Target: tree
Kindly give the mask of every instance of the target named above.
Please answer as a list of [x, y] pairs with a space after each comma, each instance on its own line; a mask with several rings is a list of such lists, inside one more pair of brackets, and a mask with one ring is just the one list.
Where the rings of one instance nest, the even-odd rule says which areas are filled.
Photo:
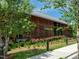
[[[54, 7], [54, 8], [57, 8], [60, 9], [61, 11], [63, 11], [63, 15], [65, 18], [64, 18], [65, 20], [68, 21], [68, 17], [69, 19], [73, 19], [73, 20], [71, 20], [72, 21], [74, 20], [76, 23], [75, 26], [77, 26], [77, 29], [79, 28], [79, 24], [78, 23], [79, 23], [79, 0], [38, 0], [42, 2], [45, 2], [46, 4], [45, 4], [45, 7], [42, 9], [49, 8], [49, 7], [46, 7], [46, 6]], [[78, 42], [78, 59], [79, 59], [79, 38], [77, 38], [77, 42]], [[49, 4], [49, 3], [51, 3]], [[67, 19], [67, 20], [66, 19]], [[76, 31], [77, 32], [77, 31]], [[78, 33], [77, 33], [78, 34]]]
[[[32, 6], [29, 4], [29, 0], [0, 0], [0, 35], [0, 39], [3, 39], [1, 37], [4, 37], [5, 38], [5, 42], [8, 42], [9, 40], [9, 36], [14, 35], [22, 34], [26, 32], [30, 32], [33, 28], [35, 25], [31, 22], [29, 18], [32, 10]], [[9, 44], [5, 44], [7, 48], [8, 45]]]

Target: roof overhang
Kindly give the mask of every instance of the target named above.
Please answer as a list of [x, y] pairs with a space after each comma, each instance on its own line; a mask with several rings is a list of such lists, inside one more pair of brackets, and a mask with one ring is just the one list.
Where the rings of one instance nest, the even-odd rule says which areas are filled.
[[67, 23], [66, 22], [55, 18], [51, 16], [49, 16], [40, 12], [34, 11], [31, 13], [31, 15], [36, 16], [42, 18], [53, 21], [59, 23], [67, 25]]

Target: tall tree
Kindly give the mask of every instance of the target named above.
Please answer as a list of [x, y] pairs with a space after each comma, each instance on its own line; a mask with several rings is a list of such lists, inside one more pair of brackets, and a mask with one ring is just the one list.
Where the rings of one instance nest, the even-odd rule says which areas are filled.
[[[3, 39], [1, 37], [4, 37], [6, 39], [3, 41], [8, 42], [9, 41], [8, 37], [9, 39], [9, 36], [14, 35], [23, 34], [24, 32], [28, 32], [32, 30], [34, 26], [34, 24], [30, 21], [29, 20], [30, 14], [32, 10], [32, 6], [29, 4], [29, 0], [0, 0], [0, 35], [0, 39]], [[9, 44], [5, 44], [6, 46]]]

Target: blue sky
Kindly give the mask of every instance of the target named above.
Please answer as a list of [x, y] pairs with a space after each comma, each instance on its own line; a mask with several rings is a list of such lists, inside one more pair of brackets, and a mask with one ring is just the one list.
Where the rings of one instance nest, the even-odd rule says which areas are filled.
[[53, 8], [43, 9], [45, 10], [40, 10], [40, 7], [41, 9], [44, 5], [45, 4], [36, 0], [32, 0], [30, 1], [33, 6], [35, 6], [34, 10], [37, 11], [39, 11], [46, 14], [50, 16], [52, 16], [56, 18], [59, 18], [63, 15], [59, 13], [59, 10]]

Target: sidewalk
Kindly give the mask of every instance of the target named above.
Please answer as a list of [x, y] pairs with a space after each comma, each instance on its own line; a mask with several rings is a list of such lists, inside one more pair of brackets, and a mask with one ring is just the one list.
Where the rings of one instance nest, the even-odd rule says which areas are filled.
[[62, 58], [66, 58], [73, 54], [77, 53], [78, 49], [77, 51], [77, 44], [72, 44], [74, 45], [71, 45], [61, 48], [51, 51], [49, 51], [45, 53], [35, 56], [34, 56], [30, 58], [27, 59], [58, 59], [62, 57]]
[[67, 58], [68, 59], [78, 59], [78, 53], [75, 54]]

